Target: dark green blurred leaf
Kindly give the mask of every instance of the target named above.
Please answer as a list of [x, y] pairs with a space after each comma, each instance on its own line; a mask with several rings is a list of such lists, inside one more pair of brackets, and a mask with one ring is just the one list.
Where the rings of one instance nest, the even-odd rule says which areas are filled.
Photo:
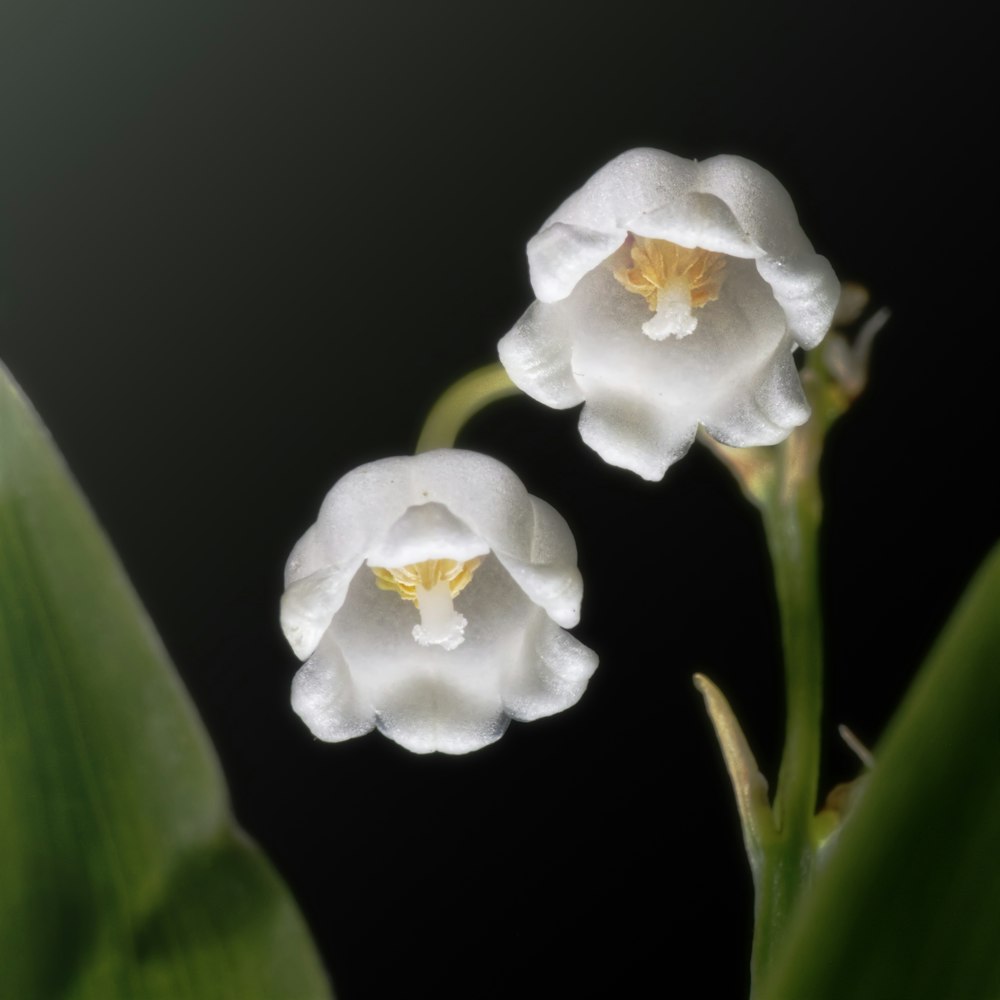
[[0, 366], [0, 996], [6, 1000], [231, 998], [235, 1000], [301, 1000], [330, 996], [328, 984], [305, 925], [288, 893], [262, 854], [234, 825], [218, 763], [191, 704], [111, 549], [33, 411]]
[[860, 803], [801, 912], [772, 976], [760, 993], [762, 1000], [995, 1000], [1000, 996], [1000, 547], [979, 572], [945, 630], [876, 753], [876, 765]]

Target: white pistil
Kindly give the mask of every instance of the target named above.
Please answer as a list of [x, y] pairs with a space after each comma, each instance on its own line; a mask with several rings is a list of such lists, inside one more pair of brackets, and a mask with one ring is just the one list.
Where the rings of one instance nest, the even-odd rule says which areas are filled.
[[463, 642], [467, 618], [454, 610], [453, 600], [471, 581], [474, 572], [481, 562], [481, 558], [477, 557], [464, 562], [448, 559], [434, 559], [415, 564], [393, 568], [371, 567], [377, 585], [380, 589], [394, 591], [404, 600], [415, 604], [421, 620], [412, 630], [413, 639], [422, 646], [439, 646], [448, 651], [455, 649]]
[[629, 235], [611, 262], [615, 279], [628, 291], [643, 297], [654, 316], [641, 326], [643, 333], [654, 341], [662, 341], [670, 337], [681, 339], [695, 332], [699, 321], [694, 312], [719, 297], [725, 266], [725, 255], [699, 248], [686, 248], [668, 241]]
[[661, 341], [672, 336], [679, 340], [694, 332], [698, 324], [698, 318], [693, 314], [690, 291], [687, 285], [680, 281], [675, 281], [660, 291], [656, 298], [656, 311], [654, 316], [642, 325], [643, 332], [652, 340]]
[[460, 645], [464, 640], [464, 631], [468, 620], [462, 615], [454, 611], [452, 594], [448, 583], [444, 580], [440, 580], [427, 590], [419, 584], [416, 586], [417, 606], [422, 621], [412, 629], [413, 638], [422, 646], [436, 645], [450, 651]]

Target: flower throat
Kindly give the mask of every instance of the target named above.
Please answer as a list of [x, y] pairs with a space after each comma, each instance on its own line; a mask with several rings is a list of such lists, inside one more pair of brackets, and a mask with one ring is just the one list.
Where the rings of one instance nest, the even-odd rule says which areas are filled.
[[694, 311], [719, 298], [726, 260], [723, 254], [698, 248], [686, 248], [668, 241], [634, 235], [630, 233], [615, 257], [616, 262], [626, 255], [629, 263], [613, 268], [614, 278], [629, 292], [642, 296], [655, 316], [642, 325], [643, 332], [653, 340], [661, 341], [671, 336], [680, 339], [694, 332], [698, 322]]
[[422, 646], [438, 645], [448, 651], [463, 643], [467, 618], [454, 611], [453, 600], [471, 581], [473, 574], [482, 561], [479, 557], [464, 562], [448, 559], [433, 559], [396, 568], [371, 567], [377, 586], [381, 589], [395, 592], [404, 600], [413, 602], [420, 614], [421, 621], [412, 630], [413, 638]]

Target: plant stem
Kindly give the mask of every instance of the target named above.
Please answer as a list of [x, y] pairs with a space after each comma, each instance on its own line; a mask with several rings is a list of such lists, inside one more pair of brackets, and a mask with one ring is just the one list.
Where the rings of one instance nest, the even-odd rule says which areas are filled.
[[426, 419], [416, 447], [416, 453], [437, 449], [453, 447], [460, 430], [469, 419], [490, 403], [517, 393], [518, 389], [510, 380], [501, 364], [497, 362], [477, 369], [460, 379], [447, 389], [433, 406]]
[[822, 514], [819, 467], [827, 432], [857, 397], [867, 378], [867, 360], [871, 337], [886, 318], [878, 314], [868, 323], [870, 332], [851, 348], [839, 332], [831, 332], [832, 351], [812, 351], [799, 374], [812, 410], [811, 418], [775, 447], [730, 448], [706, 437], [706, 443], [732, 472], [747, 498], [761, 511], [772, 564], [781, 625], [786, 695], [786, 732], [777, 785], [771, 805], [752, 798], [755, 763], [739, 727], [721, 696], [706, 697], [706, 703], [720, 741], [735, 789], [755, 888], [755, 923], [751, 967], [751, 999], [760, 991], [802, 897], [809, 889], [823, 832], [816, 816], [820, 756], [823, 679], [823, 644], [819, 573], [819, 536]]
[[816, 808], [820, 751], [823, 669], [822, 613], [820, 599], [818, 538], [822, 512], [818, 467], [825, 427], [821, 416], [795, 431], [787, 441], [775, 449], [775, 475], [760, 505], [773, 567], [781, 624], [786, 693], [786, 733], [778, 781], [773, 803], [773, 834], [762, 846], [762, 861], [756, 879], [755, 930], [751, 967], [753, 986], [760, 985], [798, 900], [810, 882], [815, 856], [813, 821]]

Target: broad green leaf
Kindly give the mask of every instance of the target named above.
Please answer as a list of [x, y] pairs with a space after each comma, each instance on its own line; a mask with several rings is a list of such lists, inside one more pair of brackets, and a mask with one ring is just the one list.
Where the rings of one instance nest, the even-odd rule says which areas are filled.
[[801, 911], [772, 976], [760, 993], [762, 1000], [992, 1000], [1000, 999], [1000, 550], [996, 549], [973, 581], [880, 745], [867, 789]]
[[305, 1000], [330, 996], [329, 986], [303, 920], [277, 874], [232, 820], [220, 769], [199, 720], [116, 558], [34, 412], [0, 366], [0, 997], [12, 1000], [203, 1000]]

